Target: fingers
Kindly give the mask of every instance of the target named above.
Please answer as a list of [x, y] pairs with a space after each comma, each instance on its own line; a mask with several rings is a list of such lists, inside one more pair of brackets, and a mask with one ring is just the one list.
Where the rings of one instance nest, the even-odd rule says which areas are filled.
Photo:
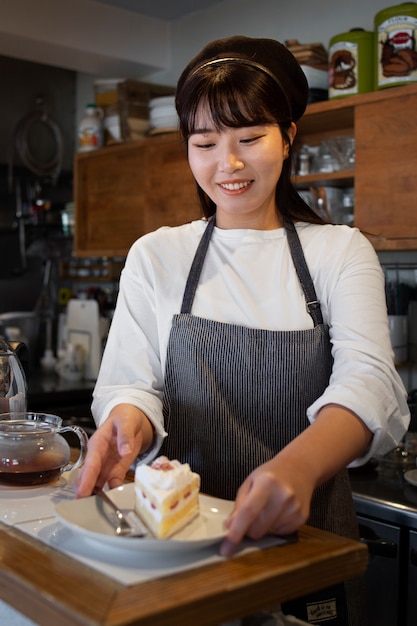
[[[142, 447], [144, 440], [144, 435], [143, 431], [145, 424], [149, 429], [149, 425], [143, 413], [131, 405], [124, 404], [116, 406], [110, 413], [109, 419], [113, 425], [113, 429], [116, 436], [117, 447], [117, 451], [120, 457], [136, 457]], [[151, 439], [154, 437], [152, 433]]]
[[117, 478], [112, 478], [108, 480], [108, 484], [110, 489], [114, 489], [121, 486], [124, 482], [123, 479]]
[[100, 481], [99, 477], [102, 471], [103, 463], [103, 457], [108, 453], [108, 446], [100, 431], [96, 431], [89, 441], [87, 454], [83, 465], [79, 473], [75, 484], [76, 496], [79, 498], [91, 495], [95, 486], [103, 487], [105, 480]]
[[114, 419], [114, 426], [116, 429], [116, 433], [117, 451], [120, 457], [129, 457], [135, 454], [135, 440], [137, 436], [137, 430], [134, 424], [128, 420], [120, 420]]
[[89, 443], [88, 453], [83, 465], [78, 475], [75, 485], [75, 491], [77, 498], [83, 498], [90, 495], [96, 485], [103, 487], [105, 480], [102, 485], [98, 479], [102, 468], [102, 461], [100, 453]]
[[234, 509], [226, 524], [228, 530], [226, 540], [222, 546], [223, 552], [234, 553], [237, 547], [245, 535], [248, 535], [253, 526], [261, 517], [267, 505], [268, 500], [267, 493], [262, 490], [257, 489], [255, 481], [254, 483], [250, 476], [242, 485], [238, 492], [235, 503]]
[[104, 447], [100, 447], [99, 443], [93, 441], [94, 446], [91, 447], [87, 455], [84, 465], [81, 469], [75, 484], [76, 497], [79, 498], [91, 495], [95, 486], [102, 488], [107, 482], [111, 489], [120, 486], [123, 482], [129, 468], [135, 457], [134, 455], [125, 456], [121, 458], [112, 450], [107, 447], [107, 455], [103, 458], [102, 453], [106, 454]]
[[[220, 547], [220, 555], [230, 557], [235, 553], [244, 537], [247, 536], [253, 539], [258, 539], [267, 533], [267, 521], [259, 523], [260, 517], [265, 517], [263, 514], [265, 509], [261, 508], [263, 499], [259, 500], [252, 498], [250, 492], [245, 491], [244, 495], [240, 490], [236, 501], [234, 509], [226, 524], [228, 531], [226, 537]], [[262, 527], [265, 527], [265, 532], [262, 532]]]
[[232, 542], [227, 538], [225, 539], [224, 539], [220, 546], [220, 555], [226, 557], [230, 557], [234, 555], [237, 550], [239, 546], [239, 543], [235, 544], [237, 543]]
[[237, 494], [234, 510], [226, 523], [227, 535], [221, 546], [220, 551], [223, 556], [230, 556], [235, 553], [240, 543], [245, 536], [257, 540], [268, 534], [288, 535], [294, 532], [307, 520], [309, 509], [309, 496], [300, 497], [289, 483], [280, 482], [271, 472], [257, 469], [250, 475], [242, 485]]
[[137, 420], [130, 419], [130, 416], [114, 413], [97, 430], [89, 440], [87, 455], [75, 486], [77, 497], [84, 497], [91, 494], [95, 486], [103, 487], [107, 482], [111, 488], [119, 486], [123, 483], [126, 473], [139, 451], [142, 440], [140, 433], [140, 425]]

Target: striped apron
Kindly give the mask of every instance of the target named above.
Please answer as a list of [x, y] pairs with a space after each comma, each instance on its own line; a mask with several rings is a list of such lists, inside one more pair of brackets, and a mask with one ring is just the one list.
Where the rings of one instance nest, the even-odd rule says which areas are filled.
[[[310, 425], [306, 416], [307, 408], [323, 393], [329, 382], [332, 366], [331, 348], [328, 326], [323, 323], [320, 307], [297, 232], [292, 222], [285, 223], [290, 251], [314, 326], [311, 330], [275, 331], [256, 329], [195, 317], [190, 313], [215, 222], [214, 216], [209, 221], [196, 252], [186, 284], [181, 311], [174, 315], [168, 344], [164, 394], [164, 416], [167, 435], [160, 453], [187, 463], [201, 476], [201, 492], [220, 498], [234, 499], [238, 488], [251, 471], [274, 456]], [[347, 471], [343, 471], [315, 490], [308, 524], [343, 535], [357, 538], [357, 528]], [[348, 624], [344, 621], [327, 620], [326, 626]]]

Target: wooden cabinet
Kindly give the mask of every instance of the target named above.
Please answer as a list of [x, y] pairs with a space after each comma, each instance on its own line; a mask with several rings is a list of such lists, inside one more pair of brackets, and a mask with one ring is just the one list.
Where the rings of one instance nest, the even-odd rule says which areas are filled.
[[[325, 185], [355, 188], [354, 222], [371, 240], [377, 250], [402, 250], [417, 249], [417, 84], [392, 88], [341, 99], [310, 104], [299, 124], [297, 142], [317, 145], [328, 136], [342, 134], [356, 136], [356, 169], [322, 174], [313, 174], [294, 178], [296, 186]], [[79, 256], [124, 256], [135, 239], [163, 225], [177, 225], [198, 218], [201, 214], [194, 182], [187, 163], [185, 147], [176, 133], [146, 138], [141, 141], [103, 149], [97, 152], [76, 154], [74, 177], [76, 213], [75, 254]]]
[[375, 247], [382, 249], [417, 248], [417, 89], [410, 93], [404, 92], [398, 97], [386, 98], [375, 102], [363, 103], [355, 109], [355, 128], [357, 159], [355, 178], [356, 211], [355, 224], [360, 228], [372, 234]]
[[197, 197], [196, 187], [186, 157], [186, 148], [176, 133], [147, 138], [141, 141], [110, 147], [91, 153], [80, 153], [75, 156], [74, 179], [75, 209], [75, 225], [74, 248], [76, 256], [125, 256], [132, 243], [139, 237], [164, 225], [175, 226], [200, 217], [201, 212]]
[[402, 250], [417, 249], [417, 85], [407, 85], [337, 100], [311, 104], [299, 125], [297, 141], [314, 145], [329, 136], [339, 134], [354, 134], [356, 145], [355, 170], [295, 177], [296, 184], [301, 187], [305, 185], [354, 186], [355, 194], [354, 224], [368, 236], [377, 250]]

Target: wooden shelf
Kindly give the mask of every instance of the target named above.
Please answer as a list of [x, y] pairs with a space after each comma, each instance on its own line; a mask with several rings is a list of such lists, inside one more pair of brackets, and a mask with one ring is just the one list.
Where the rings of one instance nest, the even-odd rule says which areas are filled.
[[408, 85], [393, 87], [354, 96], [350, 96], [324, 101], [309, 104], [304, 115], [298, 123], [298, 133], [302, 135], [307, 134], [316, 133], [318, 127], [323, 131], [328, 131], [352, 129], [354, 126], [354, 117], [356, 107], [361, 105], [374, 104], [387, 100], [400, 98], [407, 95], [417, 95], [417, 83]]
[[293, 176], [293, 182], [298, 189], [307, 188], [311, 186], [322, 186], [345, 187], [350, 187], [354, 185], [354, 170], [341, 170], [339, 171], [325, 173], [321, 172], [300, 176]]
[[162, 226], [175, 226], [200, 217], [200, 212], [195, 183], [188, 165], [185, 147], [175, 132], [102, 149], [89, 154], [76, 154], [74, 168], [75, 194], [75, 230], [74, 243], [75, 255], [79, 257], [104, 256], [113, 257], [126, 256], [129, 248], [137, 238]]

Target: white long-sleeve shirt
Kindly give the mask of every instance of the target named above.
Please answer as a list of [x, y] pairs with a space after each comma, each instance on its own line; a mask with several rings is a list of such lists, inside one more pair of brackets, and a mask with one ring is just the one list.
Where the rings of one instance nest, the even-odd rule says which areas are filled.
[[[307, 417], [312, 422], [324, 405], [331, 403], [342, 405], [357, 414], [374, 434], [372, 445], [366, 456], [352, 464], [360, 464], [375, 454], [388, 452], [400, 441], [408, 426], [409, 414], [404, 386], [394, 366], [387, 319], [383, 275], [377, 256], [371, 245], [357, 229], [344, 226], [320, 225], [298, 223], [296, 227], [321, 306], [324, 322], [329, 325], [334, 365], [327, 390], [308, 408]], [[130, 250], [121, 276], [118, 300], [95, 389], [92, 409], [97, 425], [104, 421], [113, 407], [120, 403], [130, 403], [144, 411], [155, 427], [156, 441], [148, 459], [155, 455], [164, 436], [162, 397], [167, 347], [173, 314], [179, 313], [186, 281], [196, 249], [206, 226], [203, 219], [176, 228], [164, 227], [137, 240]], [[193, 315], [222, 322], [271, 330], [297, 330], [309, 328], [313, 325], [291, 256], [284, 227], [274, 230], [220, 229], [215, 227], [210, 243], [192, 308]]]

